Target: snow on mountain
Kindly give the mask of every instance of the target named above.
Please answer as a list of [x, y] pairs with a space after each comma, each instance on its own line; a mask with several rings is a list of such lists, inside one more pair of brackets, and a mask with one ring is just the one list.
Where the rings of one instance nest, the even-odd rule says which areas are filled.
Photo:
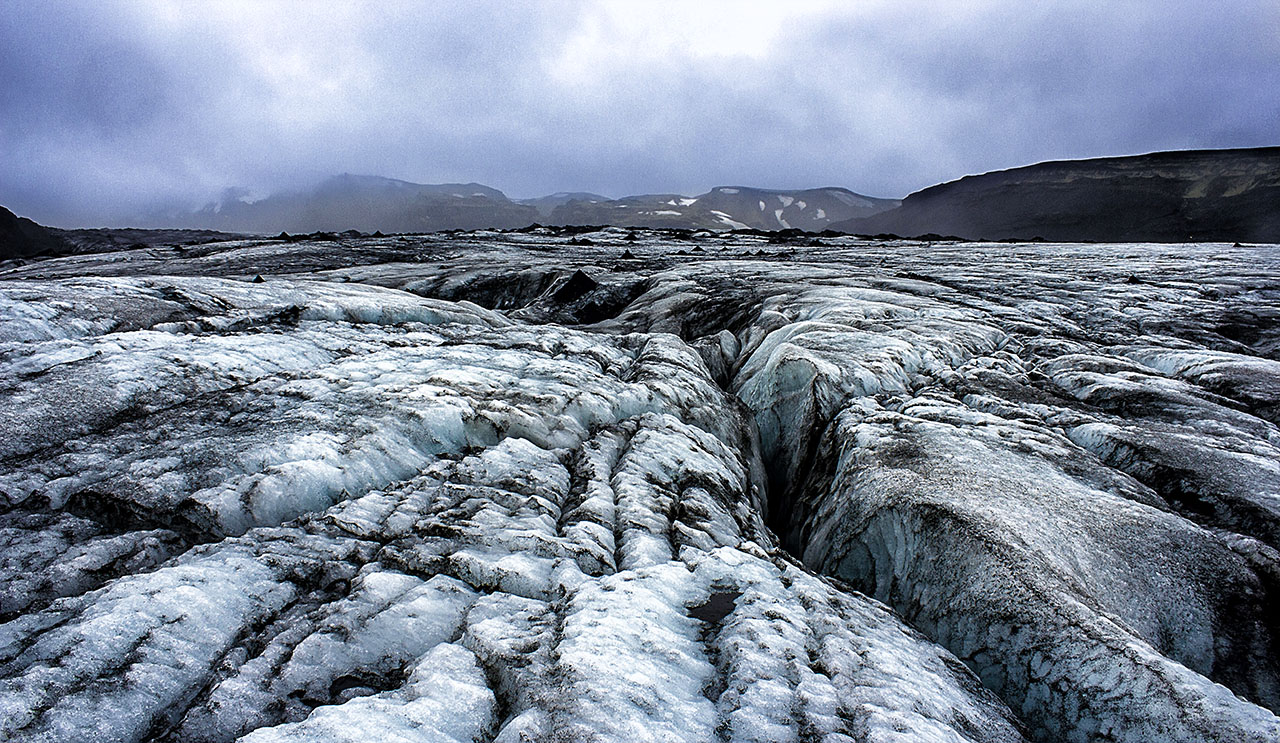
[[[729, 226], [725, 219], [748, 228], [767, 230], [797, 228], [813, 232], [821, 232], [833, 221], [869, 216], [897, 206], [899, 201], [866, 198], [840, 188], [828, 188], [791, 191], [774, 191], [742, 187], [719, 187], [695, 197], [666, 194], [628, 197], [613, 201], [569, 201], [557, 207], [550, 215], [549, 223], [559, 225], [599, 225], [722, 230]], [[624, 207], [629, 211], [619, 212]]]
[[[380, 177], [343, 174], [324, 180], [312, 188], [248, 200], [239, 190], [230, 189], [224, 197], [195, 212], [182, 214], [170, 211], [141, 220], [147, 224], [257, 234], [363, 231], [367, 233], [413, 233], [460, 229], [508, 229], [524, 227], [537, 222], [559, 225], [658, 227], [724, 230], [729, 224], [713, 212], [725, 212], [733, 223], [771, 231], [792, 226], [819, 232], [833, 221], [868, 216], [898, 205], [898, 201], [870, 199], [836, 188], [781, 192], [744, 188], [718, 188], [699, 196], [668, 194], [630, 196], [615, 200], [587, 192], [562, 192], [542, 197], [512, 201], [500, 191], [480, 184], [420, 184]], [[781, 206], [757, 215], [752, 207], [766, 199]], [[804, 213], [810, 202], [820, 209]]]

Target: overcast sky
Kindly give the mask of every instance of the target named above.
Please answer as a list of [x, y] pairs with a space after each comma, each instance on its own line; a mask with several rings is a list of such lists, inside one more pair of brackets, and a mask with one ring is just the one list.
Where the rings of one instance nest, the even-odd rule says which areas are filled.
[[1280, 145], [1280, 0], [943, 1], [607, 2], [292, 2], [169, 0], [64, 2], [5, 0], [0, 27], [0, 204], [42, 222], [63, 226], [121, 223], [161, 202], [200, 203], [235, 185], [257, 193], [302, 186], [339, 172], [382, 175], [420, 182], [478, 181], [519, 197], [576, 189], [614, 196], [650, 192], [699, 193], [722, 183], [784, 188], [841, 185], [872, 196], [898, 197], [945, 179], [1049, 159], [1128, 154], [1162, 149]]

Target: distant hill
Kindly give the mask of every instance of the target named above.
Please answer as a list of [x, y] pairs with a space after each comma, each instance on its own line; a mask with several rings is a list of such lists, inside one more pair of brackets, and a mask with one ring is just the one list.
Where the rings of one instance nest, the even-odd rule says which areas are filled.
[[70, 251], [78, 254], [99, 253], [128, 249], [175, 245], [183, 246], [235, 240], [246, 236], [209, 230], [177, 229], [101, 228], [64, 230], [50, 229], [72, 246]]
[[74, 251], [74, 247], [53, 229], [42, 226], [29, 219], [17, 216], [4, 207], [0, 207], [0, 260], [64, 254]]
[[541, 217], [546, 218], [550, 217], [555, 208], [572, 201], [581, 201], [590, 203], [610, 201], [608, 197], [586, 192], [560, 192], [546, 196], [534, 198], [517, 200], [517, 203], [532, 206], [536, 209]]
[[[251, 200], [241, 191], [229, 190], [222, 199], [194, 212], [168, 212], [143, 221], [155, 226], [259, 234], [360, 231], [392, 233], [524, 227], [534, 223], [564, 226], [591, 225], [683, 229], [836, 230], [854, 234], [953, 235], [971, 239], [1044, 239], [1062, 241], [1205, 241], [1280, 242], [1280, 147], [1163, 152], [1134, 156], [1051, 162], [966, 177], [919, 191], [902, 200], [871, 198], [837, 186], [787, 191], [723, 185], [700, 195], [650, 194], [611, 199], [594, 193], [565, 192], [514, 201], [498, 190], [478, 183], [421, 184], [381, 177], [345, 174], [328, 178], [314, 187]], [[9, 214], [3, 221], [10, 236], [5, 248], [9, 256], [92, 250], [95, 237], [81, 235], [69, 250], [63, 236]]]
[[909, 237], [930, 233], [976, 239], [1029, 239], [1037, 237], [1058, 241], [1215, 241], [1280, 242], [1280, 147], [1162, 152], [1136, 156], [1050, 162], [963, 178], [910, 194], [897, 209], [832, 224], [831, 229], [858, 234], [892, 233]]
[[450, 229], [508, 228], [522, 227], [539, 220], [536, 207], [511, 201], [501, 191], [476, 183], [427, 185], [380, 177], [344, 174], [329, 178], [310, 190], [277, 194], [258, 201], [226, 199], [189, 215], [181, 226], [250, 233], [337, 231], [429, 232]]
[[565, 225], [591, 224], [663, 228], [725, 229], [744, 228], [775, 230], [794, 228], [810, 231], [821, 231], [835, 221], [868, 216], [896, 207], [900, 201], [862, 196], [846, 189], [833, 187], [799, 190], [770, 190], [737, 186], [722, 186], [695, 197], [672, 194], [633, 196], [615, 200], [569, 200], [554, 209], [549, 218], [550, 224]]

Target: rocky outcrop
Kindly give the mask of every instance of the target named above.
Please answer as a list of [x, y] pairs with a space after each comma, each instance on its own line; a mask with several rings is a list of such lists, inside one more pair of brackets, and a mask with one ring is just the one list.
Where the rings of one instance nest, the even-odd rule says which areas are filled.
[[207, 230], [118, 228], [90, 228], [86, 229], [57, 230], [58, 234], [72, 246], [67, 252], [76, 254], [110, 252], [132, 249], [147, 249], [159, 246], [172, 247], [186, 247], [242, 239], [245, 235]]
[[630, 196], [615, 200], [589, 193], [565, 192], [544, 197], [512, 201], [496, 189], [474, 183], [426, 185], [378, 177], [345, 174], [328, 179], [310, 190], [278, 194], [252, 202], [235, 192], [191, 215], [156, 215], [151, 221], [157, 224], [260, 234], [360, 231], [390, 233], [419, 233], [449, 230], [516, 229], [539, 223], [561, 226], [611, 226], [721, 231], [739, 229], [822, 231], [833, 222], [872, 215], [898, 205], [899, 201], [866, 197], [839, 187], [784, 191], [737, 187], [720, 187], [693, 198], [675, 194]]

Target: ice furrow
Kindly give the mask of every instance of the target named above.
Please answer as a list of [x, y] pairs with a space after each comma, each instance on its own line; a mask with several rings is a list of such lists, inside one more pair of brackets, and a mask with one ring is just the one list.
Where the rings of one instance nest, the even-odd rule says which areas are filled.
[[[1153, 375], [1136, 375], [1098, 351], [1082, 373], [1076, 357], [1060, 354], [1045, 365], [1062, 392], [1036, 403], [989, 384], [999, 376], [1028, 376], [1023, 362], [999, 359], [1007, 339], [973, 330], [1000, 324], [977, 316], [958, 325], [909, 319], [905, 314], [868, 316], [863, 296], [814, 291], [827, 296], [825, 326], [795, 312], [784, 325], [762, 318], [768, 330], [740, 368], [736, 388], [757, 414], [768, 457], [782, 491], [774, 502], [791, 505], [789, 527], [807, 565], [864, 587], [971, 666], [989, 688], [999, 692], [1039, 739], [1088, 740], [1095, 736], [1196, 740], [1230, 729], [1242, 739], [1263, 740], [1280, 730], [1275, 716], [1233, 695], [1214, 680], [1256, 703], [1276, 707], [1274, 624], [1268, 619], [1269, 561], [1243, 557], [1230, 542], [1166, 512], [1187, 502], [1136, 463], [1126, 467], [1155, 491], [1102, 470], [1092, 452], [1117, 465], [1137, 458], [1107, 441], [1116, 413], [1136, 419], [1133, 399], [1160, 400], [1157, 447], [1173, 450], [1204, 501], [1228, 504], [1205, 519], [1212, 525], [1264, 536], [1275, 521], [1265, 510], [1269, 501], [1274, 430], [1269, 424], [1224, 409]], [[1184, 434], [1186, 420], [1206, 420], [1213, 449]], [[884, 327], [883, 317], [898, 318], [912, 328], [907, 334]], [[1097, 695], [1101, 687], [1128, 691], [1123, 699]], [[901, 301], [905, 308], [920, 308], [918, 295]], [[1198, 445], [1203, 464], [1188, 457]], [[1136, 711], [1127, 699], [1144, 700]]]

